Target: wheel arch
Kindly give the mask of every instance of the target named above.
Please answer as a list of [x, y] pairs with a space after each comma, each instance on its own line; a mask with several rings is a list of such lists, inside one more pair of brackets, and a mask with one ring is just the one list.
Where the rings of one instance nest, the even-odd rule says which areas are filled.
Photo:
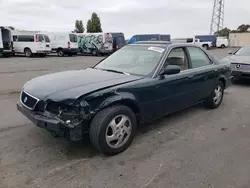
[[223, 76], [221, 75], [218, 79], [219, 82], [220, 80], [223, 84], [225, 89], [226, 85], [226, 80], [225, 76]]
[[109, 97], [102, 101], [94, 111], [95, 111], [94, 115], [91, 117], [91, 121], [95, 115], [100, 111], [108, 107], [116, 105], [122, 105], [126, 106], [132, 110], [135, 113], [137, 121], [139, 124], [141, 117], [141, 111], [139, 106], [134, 97], [130, 96], [124, 97], [119, 96], [121, 95], [117, 95]]

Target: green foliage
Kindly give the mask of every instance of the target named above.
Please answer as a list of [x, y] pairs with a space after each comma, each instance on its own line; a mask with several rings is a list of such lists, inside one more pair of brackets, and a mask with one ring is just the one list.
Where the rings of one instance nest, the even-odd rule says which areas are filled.
[[248, 30], [249, 28], [250, 30], [250, 25], [248, 24], [244, 24], [240, 25], [237, 29], [238, 32], [247, 32]]
[[238, 26], [237, 30], [230, 30], [230, 29], [226, 27], [219, 31], [214, 33], [214, 35], [221, 36], [229, 36], [229, 33], [240, 33], [249, 32], [250, 30], [250, 24], [243, 24], [239, 26]]
[[12, 26], [7, 27], [12, 30], [14, 30], [16, 29]]
[[87, 25], [87, 32], [90, 33], [95, 33], [102, 32], [101, 23], [100, 19], [96, 13], [93, 13], [91, 17], [92, 18], [88, 20]]
[[228, 37], [231, 30], [228, 28], [227, 27], [223, 28], [223, 29], [219, 31], [214, 33], [214, 35], [219, 36], [224, 36]]
[[79, 33], [83, 33], [84, 32], [84, 28], [82, 20], [76, 20], [75, 24], [75, 28], [74, 32]]

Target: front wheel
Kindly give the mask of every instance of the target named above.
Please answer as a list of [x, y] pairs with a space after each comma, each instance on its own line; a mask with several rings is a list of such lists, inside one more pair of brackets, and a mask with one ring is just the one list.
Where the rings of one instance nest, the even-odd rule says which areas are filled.
[[96, 114], [91, 123], [90, 128], [89, 135], [90, 133], [90, 139], [94, 147], [104, 154], [110, 155], [114, 155], [120, 153], [128, 148], [132, 141], [134, 137], [136, 130], [137, 124], [136, 117], [133, 111], [129, 108], [125, 106], [121, 105], [117, 105], [115, 106], [107, 107]]
[[220, 81], [219, 80], [216, 84], [216, 85], [212, 93], [206, 100], [204, 104], [205, 104], [205, 106], [211, 109], [215, 109], [215, 108], [219, 107], [223, 99], [224, 93], [224, 84]]

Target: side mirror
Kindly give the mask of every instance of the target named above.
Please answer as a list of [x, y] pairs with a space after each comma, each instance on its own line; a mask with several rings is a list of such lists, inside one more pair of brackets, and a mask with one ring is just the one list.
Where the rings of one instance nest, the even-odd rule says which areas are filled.
[[162, 75], [171, 75], [180, 73], [180, 71], [181, 71], [179, 66], [175, 65], [169, 65], [167, 66], [166, 66], [164, 70], [159, 74]]

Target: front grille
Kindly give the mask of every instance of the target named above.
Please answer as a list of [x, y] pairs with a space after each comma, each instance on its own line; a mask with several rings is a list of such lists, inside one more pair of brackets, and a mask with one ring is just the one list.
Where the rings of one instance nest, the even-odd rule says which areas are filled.
[[34, 97], [30, 95], [23, 91], [21, 94], [21, 98], [20, 99], [22, 104], [29, 109], [32, 110], [34, 109], [38, 101], [39, 100]]

